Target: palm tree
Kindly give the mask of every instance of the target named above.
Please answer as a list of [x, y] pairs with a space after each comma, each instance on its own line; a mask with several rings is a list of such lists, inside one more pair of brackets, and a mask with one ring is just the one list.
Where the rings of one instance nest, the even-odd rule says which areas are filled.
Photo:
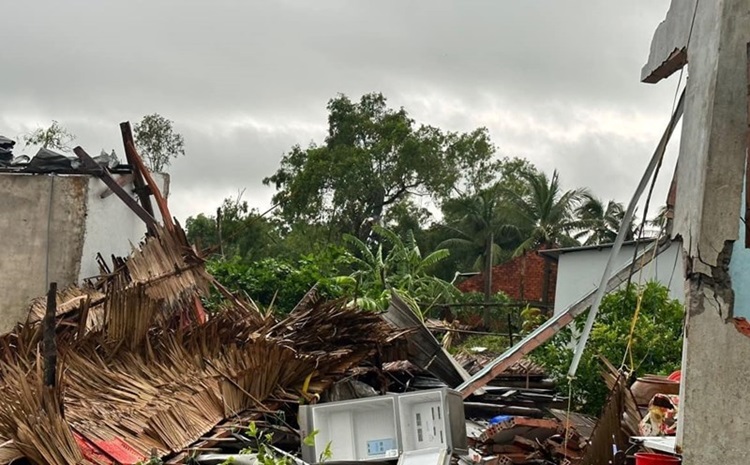
[[577, 226], [575, 211], [581, 200], [588, 193], [586, 189], [576, 189], [563, 191], [560, 184], [558, 171], [555, 171], [550, 179], [545, 173], [523, 173], [522, 176], [528, 188], [526, 194], [508, 191], [509, 204], [507, 214], [513, 229], [525, 239], [515, 250], [514, 255], [519, 255], [526, 251], [540, 247], [574, 246], [579, 244], [571, 235]]
[[498, 188], [491, 188], [483, 190], [472, 196], [465, 196], [447, 201], [443, 208], [445, 215], [453, 217], [452, 224], [441, 224], [457, 236], [444, 240], [437, 247], [460, 251], [461, 255], [475, 257], [473, 261], [473, 269], [481, 270], [486, 268], [491, 246], [492, 265], [499, 263], [503, 251], [495, 240], [498, 234], [503, 228], [502, 217], [500, 213], [502, 202]]
[[[586, 237], [584, 245], [593, 245], [613, 243], [619, 231], [625, 214], [625, 210], [622, 204], [611, 200], [605, 205], [603, 201], [590, 194], [586, 194], [575, 212], [578, 218], [580, 231], [574, 235], [574, 238], [579, 240]], [[632, 240], [634, 237], [634, 229], [632, 221], [624, 240]]]
[[657, 229], [661, 231], [666, 227], [668, 222], [670, 218], [670, 214], [674, 214], [668, 205], [664, 205], [659, 208], [656, 216], [652, 219], [646, 222], [651, 227]]

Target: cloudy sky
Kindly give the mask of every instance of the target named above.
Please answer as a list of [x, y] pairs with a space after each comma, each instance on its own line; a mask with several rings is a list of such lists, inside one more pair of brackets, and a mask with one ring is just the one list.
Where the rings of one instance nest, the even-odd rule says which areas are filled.
[[[678, 80], [676, 76], [655, 86], [639, 83], [640, 67], [645, 63], [654, 29], [667, 12], [669, 0], [569, 0], [405, 1], [401, 0], [155, 1], [51, 1], [6, 3], [3, 7], [4, 22], [0, 32], [0, 133], [13, 138], [56, 119], [78, 136], [76, 142], [91, 152], [114, 149], [122, 153], [118, 123], [157, 112], [171, 119], [185, 138], [187, 155], [173, 163], [171, 206], [178, 218], [215, 210], [222, 199], [244, 190], [244, 198], [257, 208], [266, 208], [274, 191], [260, 182], [275, 171], [282, 156], [293, 144], [324, 138], [327, 100], [341, 92], [357, 99], [363, 92], [382, 91], [393, 106], [404, 106], [416, 120], [459, 132], [486, 125], [501, 155], [526, 157], [546, 172], [558, 169], [566, 187], [588, 186], [599, 196], [627, 202], [668, 120]], [[674, 163], [674, 150], [670, 150], [654, 202], [662, 204]]]

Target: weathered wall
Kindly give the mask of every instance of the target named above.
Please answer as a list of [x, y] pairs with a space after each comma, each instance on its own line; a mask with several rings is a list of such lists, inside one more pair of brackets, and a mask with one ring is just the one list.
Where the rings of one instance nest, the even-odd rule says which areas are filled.
[[[542, 302], [545, 288], [545, 279], [550, 280], [547, 287], [548, 297], [547, 301], [551, 303], [555, 301], [555, 289], [557, 265], [553, 260], [545, 258], [535, 251], [532, 251], [501, 264], [493, 267], [492, 280], [492, 288], [493, 294], [502, 291], [514, 300], [523, 301]], [[484, 292], [484, 275], [480, 273], [458, 284], [457, 288], [463, 292]], [[545, 273], [545, 266], [549, 266], [548, 279]]]
[[[730, 277], [732, 252], [739, 230], [747, 128], [747, 70], [746, 45], [750, 39], [750, 3], [746, 0], [698, 1], [693, 30], [687, 52], [689, 78], [677, 176], [674, 234], [682, 238], [686, 256], [687, 315], [683, 353], [683, 373], [678, 435], [685, 465], [723, 464], [728, 465], [743, 465], [747, 463], [747, 432], [750, 425], [750, 391], [747, 387], [747, 375], [750, 371], [750, 339], [737, 332], [732, 323], [734, 296], [733, 287], [746, 286], [750, 276], [736, 275], [733, 283]], [[665, 26], [660, 26], [660, 31], [681, 30], [670, 22], [679, 22], [693, 16], [694, 1], [673, 0]], [[668, 40], [668, 34], [657, 32], [655, 41]], [[661, 57], [651, 57], [648, 63], [657, 63]], [[665, 49], [657, 44], [651, 50]]]
[[[50, 282], [57, 282], [63, 288], [99, 273], [96, 256], [99, 251], [108, 261], [111, 255], [128, 255], [132, 244], [136, 244], [143, 239], [146, 229], [144, 224], [116, 195], [100, 198], [106, 187], [98, 178], [85, 175], [29, 175], [0, 173], [0, 236], [3, 240], [5, 254], [0, 263], [0, 333], [9, 331], [16, 323], [25, 319], [27, 307], [31, 299], [45, 294]], [[166, 193], [169, 178], [165, 175], [155, 175], [156, 180]], [[133, 184], [126, 184], [123, 189], [131, 193]], [[157, 211], [157, 220], [162, 219]]]
[[[560, 254], [558, 265], [557, 283], [554, 310], [556, 315], [594, 290], [599, 284], [611, 251], [610, 247], [598, 249], [588, 250], [578, 250]], [[658, 256], [633, 278], [633, 282], [639, 282], [639, 276], [645, 282], [653, 280], [669, 287], [671, 298], [684, 302], [684, 271], [682, 259], [682, 251], [679, 244], [674, 244]], [[634, 245], [623, 245], [615, 263], [614, 269], [620, 269], [632, 260], [634, 252]]]
[[[122, 200], [114, 194], [101, 198], [102, 193], [108, 190], [106, 186], [100, 179], [92, 177], [88, 179], [88, 190], [86, 199], [87, 211], [79, 280], [99, 274], [99, 268], [96, 262], [96, 254], [100, 253], [108, 262], [111, 255], [125, 256], [129, 254], [133, 245], [137, 245], [144, 237], [146, 228], [142, 220], [136, 216]], [[165, 194], [168, 184], [168, 175], [162, 174], [153, 174], [155, 180]], [[123, 186], [127, 192], [132, 192], [134, 186], [130, 183]], [[153, 201], [156, 219], [161, 222], [161, 217]]]
[[0, 332], [6, 332], [25, 317], [26, 307], [30, 299], [45, 294], [49, 282], [58, 282], [61, 287], [76, 282], [79, 275], [85, 215], [85, 204], [88, 178], [79, 176], [50, 176], [10, 174], [0, 174], [0, 233], [3, 243], [4, 255], [0, 263]]

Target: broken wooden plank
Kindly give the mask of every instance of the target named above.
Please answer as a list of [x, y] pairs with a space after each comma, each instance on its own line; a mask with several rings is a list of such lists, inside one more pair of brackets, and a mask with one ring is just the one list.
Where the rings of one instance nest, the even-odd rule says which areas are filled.
[[[117, 178], [116, 181], [119, 186], [123, 188], [128, 184], [133, 181], [135, 175], [131, 174], [122, 175]], [[100, 194], [100, 198], [104, 199], [110, 196], [114, 193], [111, 189], [107, 187]]]
[[134, 213], [146, 223], [147, 227], [152, 228], [156, 226], [156, 220], [130, 195], [114, 180], [108, 170], [104, 167], [100, 165], [88, 155], [82, 147], [79, 146], [74, 149], [74, 153], [79, 157], [85, 167], [89, 169], [103, 181]]
[[134, 144], [132, 141], [127, 141], [126, 145], [129, 149], [137, 168], [144, 177], [154, 196], [162, 217], [163, 222], [168, 231], [173, 232], [175, 229], [173, 220], [166, 200], [163, 196], [151, 174], [150, 171], [138, 154]]
[[[486, 366], [471, 378], [456, 388], [466, 398], [485, 386], [495, 377], [533, 350], [549, 340], [588, 308], [592, 302], [598, 289], [594, 289], [581, 299], [569, 306], [559, 314], [549, 320]], [[652, 242], [640, 253], [633, 264], [629, 263], [623, 266], [608, 282], [605, 291], [610, 292], [616, 289], [630, 277], [644, 267], [671, 245], [671, 241], [667, 239], [661, 243]], [[654, 247], [659, 247], [654, 255]]]
[[44, 385], [50, 387], [54, 388], [56, 384], [57, 372], [56, 374], [57, 361], [56, 324], [57, 302], [57, 282], [50, 283], [47, 295], [47, 303], [46, 312], [43, 321], [43, 341], [44, 363]]
[[129, 146], [135, 147], [135, 143], [130, 124], [129, 122], [122, 122], [120, 126], [125, 152], [126, 158], [133, 171], [133, 180], [135, 188], [135, 192], [139, 199], [144, 209], [152, 216], [154, 216], [153, 206], [150, 199], [151, 191], [145, 183], [141, 172], [137, 166]]

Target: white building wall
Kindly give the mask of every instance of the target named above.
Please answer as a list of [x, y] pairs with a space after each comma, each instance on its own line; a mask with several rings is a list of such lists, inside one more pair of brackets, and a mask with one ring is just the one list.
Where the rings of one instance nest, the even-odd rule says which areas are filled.
[[[89, 178], [86, 205], [86, 215], [83, 244], [83, 248], [80, 259], [81, 263], [78, 281], [100, 274], [96, 258], [97, 253], [101, 253], [104, 258], [109, 262], [111, 255], [126, 256], [130, 254], [133, 246], [138, 244], [145, 236], [146, 227], [143, 221], [114, 193], [102, 199], [102, 193], [108, 191], [107, 187], [99, 178]], [[154, 178], [165, 195], [168, 183], [168, 174], [153, 174]], [[161, 218], [155, 201], [151, 200], [157, 221], [161, 222]], [[126, 192], [133, 192], [133, 186], [132, 182], [122, 186]]]
[[[573, 250], [559, 254], [554, 311], [556, 315], [595, 289], [599, 284], [611, 251], [610, 247], [598, 249]], [[633, 277], [633, 283], [644, 282], [655, 280], [669, 287], [671, 297], [684, 303], [685, 294], [682, 256], [679, 243], [675, 243], [659, 255], [639, 273]], [[632, 261], [635, 245], [624, 245], [617, 258], [613, 271], [621, 268]], [[638, 250], [642, 250], [645, 246], [641, 245]]]

